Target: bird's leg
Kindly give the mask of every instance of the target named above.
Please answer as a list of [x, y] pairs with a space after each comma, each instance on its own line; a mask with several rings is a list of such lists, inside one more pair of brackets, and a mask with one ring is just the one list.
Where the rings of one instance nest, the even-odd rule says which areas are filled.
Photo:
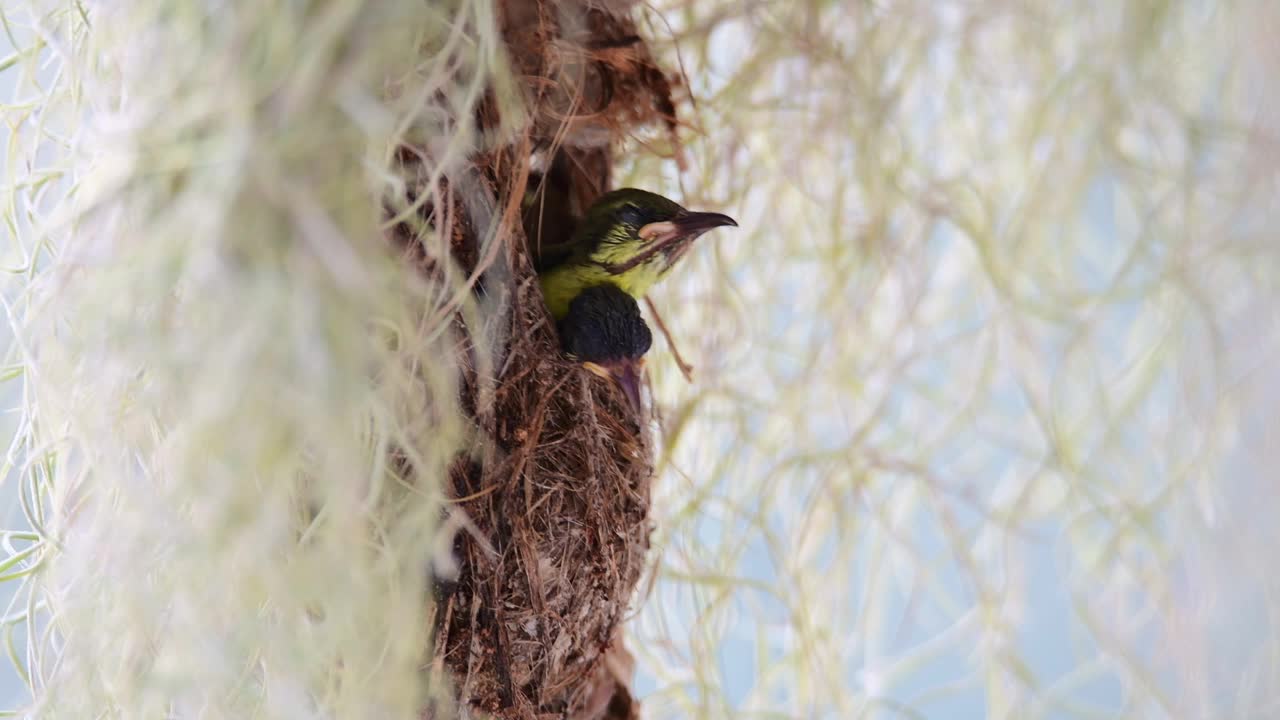
[[652, 300], [646, 297], [645, 302], [659, 329], [666, 340], [677, 365], [687, 382], [692, 382], [692, 373], [693, 367], [684, 361], [671, 335]]

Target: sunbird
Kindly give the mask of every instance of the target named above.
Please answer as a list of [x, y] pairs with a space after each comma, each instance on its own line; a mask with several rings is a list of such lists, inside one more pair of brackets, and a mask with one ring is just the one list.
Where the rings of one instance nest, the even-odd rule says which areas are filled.
[[610, 283], [586, 288], [570, 302], [568, 311], [559, 323], [559, 331], [564, 351], [594, 374], [614, 381], [637, 414], [641, 410], [640, 383], [645, 354], [652, 345], [652, 334], [641, 316], [639, 306], [634, 298]]
[[716, 227], [737, 225], [736, 221], [722, 213], [688, 211], [670, 199], [644, 190], [626, 188], [605, 193], [586, 211], [568, 242], [544, 250], [539, 259], [540, 281], [548, 308], [558, 321], [569, 313], [572, 301], [587, 288], [612, 284], [636, 300], [642, 298], [654, 284], [666, 276], [699, 236]]

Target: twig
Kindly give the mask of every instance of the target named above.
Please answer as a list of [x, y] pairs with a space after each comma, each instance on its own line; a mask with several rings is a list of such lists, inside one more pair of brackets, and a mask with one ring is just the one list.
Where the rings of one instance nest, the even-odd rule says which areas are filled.
[[692, 373], [693, 367], [684, 361], [675, 342], [652, 300], [646, 297], [645, 302], [659, 329], [671, 350], [673, 356], [677, 365], [687, 382], [692, 382]]

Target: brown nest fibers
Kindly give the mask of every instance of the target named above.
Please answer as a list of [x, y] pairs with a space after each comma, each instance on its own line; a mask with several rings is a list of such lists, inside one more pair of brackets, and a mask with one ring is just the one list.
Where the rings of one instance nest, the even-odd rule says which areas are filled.
[[[498, 303], [483, 322], [500, 327], [471, 328], [460, 314], [455, 320], [463, 369], [462, 405], [473, 418], [478, 440], [473, 454], [456, 462], [449, 478], [452, 511], [465, 513], [468, 530], [457, 534], [454, 547], [461, 571], [457, 578], [436, 585], [429, 621], [434, 632], [433, 665], [450, 677], [457, 706], [425, 708], [423, 718], [444, 718], [478, 711], [499, 718], [637, 718], [639, 709], [628, 690], [632, 662], [620, 639], [620, 626], [644, 568], [650, 528], [651, 445], [646, 417], [636, 416], [615, 388], [565, 358], [543, 300], [530, 257], [541, 243], [565, 239], [583, 210], [610, 186], [612, 153], [619, 139], [644, 124], [675, 129], [671, 84], [637, 33], [629, 2], [504, 0], [501, 31], [523, 96], [526, 122], [516, 141], [472, 158], [467, 170], [445, 178], [437, 187], [415, 189], [433, 194], [421, 217], [433, 237], [447, 237], [453, 261], [474, 280], [479, 302]], [[426, 272], [443, 272], [412, 231], [402, 226], [396, 237]], [[496, 102], [486, 102], [476, 118], [482, 128], [498, 125]], [[475, 345], [495, 336], [491, 366], [480, 367]], [[400, 155], [410, 174], [426, 149], [405, 147]], [[497, 241], [486, 243], [477, 227], [498, 227]], [[477, 219], [477, 205], [486, 211], [491, 222]]]

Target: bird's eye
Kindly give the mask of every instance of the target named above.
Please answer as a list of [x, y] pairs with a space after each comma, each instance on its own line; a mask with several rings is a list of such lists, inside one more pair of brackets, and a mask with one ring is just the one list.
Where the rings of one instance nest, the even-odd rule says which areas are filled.
[[626, 224], [639, 227], [644, 224], [642, 211], [637, 206], [628, 204], [622, 207], [619, 211], [619, 220]]

